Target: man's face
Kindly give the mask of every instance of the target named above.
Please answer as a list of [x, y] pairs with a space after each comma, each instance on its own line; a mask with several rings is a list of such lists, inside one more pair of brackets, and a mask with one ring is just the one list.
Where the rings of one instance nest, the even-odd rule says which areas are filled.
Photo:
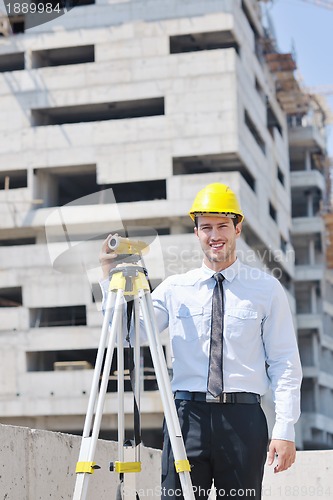
[[232, 219], [227, 217], [213, 216], [199, 216], [197, 219], [198, 226], [193, 230], [199, 239], [201, 247], [204, 253], [204, 263], [210, 268], [217, 271], [221, 270], [231, 265], [236, 259], [236, 240], [239, 236], [241, 232], [241, 222], [235, 227]]

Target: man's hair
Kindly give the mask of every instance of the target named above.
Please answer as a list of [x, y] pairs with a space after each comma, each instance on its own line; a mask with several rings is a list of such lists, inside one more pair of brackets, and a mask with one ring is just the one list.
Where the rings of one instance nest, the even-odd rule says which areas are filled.
[[[241, 217], [238, 215], [236, 215], [236, 217], [232, 219], [234, 226], [235, 228], [240, 221], [241, 221]], [[195, 216], [194, 223], [196, 228], [198, 228], [198, 218], [199, 217]]]

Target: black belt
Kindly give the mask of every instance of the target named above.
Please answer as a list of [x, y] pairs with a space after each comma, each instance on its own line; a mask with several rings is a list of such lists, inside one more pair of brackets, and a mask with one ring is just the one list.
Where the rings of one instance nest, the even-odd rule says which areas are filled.
[[209, 393], [199, 392], [180, 391], [176, 391], [174, 395], [174, 399], [179, 400], [193, 401], [215, 403], [228, 403], [235, 404], [233, 403], [251, 404], [260, 403], [261, 399], [259, 394], [245, 392], [223, 393], [219, 396], [215, 398]]

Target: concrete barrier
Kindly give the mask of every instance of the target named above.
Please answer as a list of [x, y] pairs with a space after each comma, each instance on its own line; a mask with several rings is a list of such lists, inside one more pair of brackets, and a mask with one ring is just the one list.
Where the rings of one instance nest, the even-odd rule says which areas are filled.
[[309, 499], [324, 500], [333, 499], [333, 450], [320, 450], [316, 451], [301, 451], [297, 452], [296, 462], [291, 468], [286, 471], [274, 475], [274, 464], [270, 467], [266, 466], [263, 487], [263, 500], [288, 498], [293, 499]]
[[[80, 447], [81, 438], [77, 436], [20, 427], [0, 425], [0, 500], [72, 500], [75, 482], [75, 469]], [[117, 443], [99, 440], [95, 460], [102, 468], [90, 476], [89, 481], [88, 500], [94, 500], [115, 499], [119, 476], [115, 473], [109, 472], [109, 462], [117, 459]], [[142, 471], [139, 475], [134, 473], [136, 484], [129, 482], [127, 486], [129, 492], [135, 485], [142, 497], [146, 496], [159, 498], [159, 491], [153, 489], [160, 484], [160, 451], [142, 447], [141, 453]]]
[[[78, 457], [81, 438], [77, 436], [19, 427], [0, 425], [0, 500], [72, 500], [75, 482], [75, 468]], [[266, 467], [263, 488], [263, 500], [287, 498], [333, 500], [333, 450], [326, 451], [301, 451], [297, 453], [297, 460], [293, 467], [287, 471], [275, 475], [272, 467]], [[89, 480], [88, 500], [104, 500], [115, 499], [119, 475], [109, 472], [109, 462], [117, 459], [117, 443], [99, 440], [95, 460], [102, 468], [94, 473]], [[127, 474], [126, 496], [129, 500], [133, 495], [134, 488], [139, 492], [140, 500], [160, 497], [160, 451], [143, 447], [141, 451], [142, 472], [138, 474]], [[244, 491], [242, 497], [251, 499], [251, 492]]]

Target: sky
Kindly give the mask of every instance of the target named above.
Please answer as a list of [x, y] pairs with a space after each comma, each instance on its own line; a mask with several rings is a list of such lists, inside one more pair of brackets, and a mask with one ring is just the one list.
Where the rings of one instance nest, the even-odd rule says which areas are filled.
[[[324, 0], [324, 3], [332, 5], [332, 9], [325, 8], [319, 5], [320, 1], [316, 5], [316, 0], [270, 0], [265, 7], [273, 23], [279, 52], [294, 52], [299, 72], [305, 85], [309, 87], [314, 87], [330, 85], [332, 89], [332, 94], [326, 97], [333, 113], [333, 0]], [[329, 156], [333, 156], [333, 124], [327, 130], [328, 143], [327, 143]]]

